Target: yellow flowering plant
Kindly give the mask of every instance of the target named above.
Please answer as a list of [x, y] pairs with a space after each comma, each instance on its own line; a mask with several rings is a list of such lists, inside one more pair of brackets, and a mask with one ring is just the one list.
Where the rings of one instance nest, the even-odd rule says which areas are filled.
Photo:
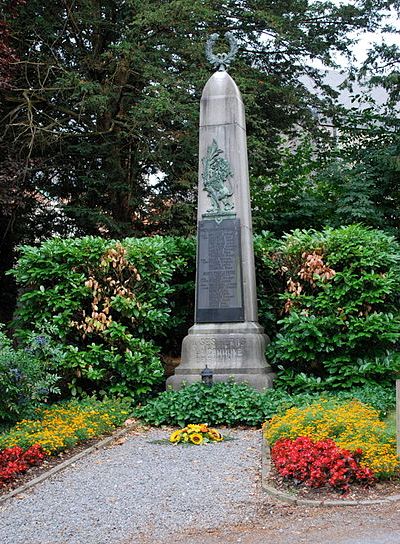
[[306, 407], [289, 409], [282, 415], [277, 415], [263, 425], [264, 435], [271, 447], [280, 439], [288, 439], [295, 440], [300, 437], [307, 437], [315, 442], [331, 439], [341, 448], [351, 451], [362, 450], [360, 466], [370, 468], [376, 477], [385, 478], [399, 474], [399, 461], [396, 454], [396, 440], [394, 435], [389, 432], [385, 423], [380, 420], [378, 411], [356, 400], [343, 403], [323, 399]]
[[117, 400], [109, 399], [103, 402], [90, 399], [83, 402], [71, 401], [54, 405], [37, 411], [37, 419], [26, 419], [19, 422], [9, 431], [0, 435], [0, 450], [17, 446], [26, 449], [35, 444], [39, 444], [46, 453], [50, 455], [55, 454], [88, 439], [97, 437], [112, 430], [128, 418], [129, 412], [126, 406]]
[[174, 431], [170, 436], [169, 441], [170, 443], [175, 444], [181, 443], [191, 445], [200, 445], [204, 443], [224, 441], [224, 437], [216, 429], [208, 427], [208, 424], [188, 424], [185, 428]]

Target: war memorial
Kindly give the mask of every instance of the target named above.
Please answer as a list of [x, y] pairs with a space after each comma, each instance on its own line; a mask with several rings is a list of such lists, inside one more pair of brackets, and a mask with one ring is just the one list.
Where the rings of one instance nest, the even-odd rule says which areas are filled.
[[219, 34], [213, 34], [207, 42], [206, 55], [217, 71], [210, 77], [203, 90], [200, 106], [198, 200], [198, 233], [196, 277], [196, 294], [194, 324], [183, 341], [181, 362], [167, 382], [167, 386], [178, 388], [184, 383], [199, 381], [204, 367], [211, 369], [214, 381], [225, 381], [231, 379], [237, 382], [245, 382], [259, 390], [272, 386], [273, 374], [265, 359], [264, 351], [269, 339], [258, 322], [255, 271], [250, 200], [246, 133], [245, 110], [239, 89], [227, 70], [237, 51], [237, 45], [232, 35], [228, 32], [224, 35], [230, 45], [230, 53], [214, 54], [213, 49]]

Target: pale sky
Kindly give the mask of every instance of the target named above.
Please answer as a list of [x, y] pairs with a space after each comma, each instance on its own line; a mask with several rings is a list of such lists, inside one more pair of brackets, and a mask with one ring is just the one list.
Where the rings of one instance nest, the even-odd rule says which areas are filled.
[[[365, 60], [368, 50], [372, 44], [377, 43], [379, 44], [383, 42], [390, 45], [395, 44], [400, 45], [400, 38], [399, 34], [375, 32], [369, 32], [367, 33], [353, 33], [351, 37], [359, 38], [358, 43], [353, 47], [354, 63], [356, 65], [360, 65]], [[383, 23], [393, 25], [400, 34], [400, 14], [392, 9]], [[345, 66], [348, 64], [347, 58], [338, 55], [338, 61]], [[339, 0], [333, 0], [337, 3], [341, 3]]]

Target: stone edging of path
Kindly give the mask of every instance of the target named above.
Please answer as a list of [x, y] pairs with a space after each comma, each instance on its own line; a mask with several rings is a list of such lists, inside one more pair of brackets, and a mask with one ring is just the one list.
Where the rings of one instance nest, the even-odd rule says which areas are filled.
[[400, 494], [393, 495], [382, 499], [358, 500], [319, 500], [303, 499], [299, 498], [294, 494], [287, 493], [277, 489], [267, 483], [268, 478], [271, 468], [271, 460], [270, 449], [262, 435], [262, 467], [261, 480], [263, 490], [268, 494], [282, 501], [291, 503], [295, 505], [311, 507], [319, 507], [358, 506], [363, 506], [382, 504], [389, 504], [400, 500]]
[[119, 429], [109, 436], [101, 440], [95, 444], [85, 449], [72, 457], [50, 469], [39, 476], [29, 481], [0, 498], [0, 505], [7, 500], [26, 491], [27, 490], [44, 481], [53, 475], [61, 471], [92, 452], [102, 448], [131, 431], [134, 425], [129, 425], [122, 429]]

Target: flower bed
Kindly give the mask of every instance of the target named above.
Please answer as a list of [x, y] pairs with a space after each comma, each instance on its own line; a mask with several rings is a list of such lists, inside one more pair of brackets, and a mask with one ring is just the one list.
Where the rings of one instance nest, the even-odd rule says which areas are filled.
[[19, 475], [27, 471], [32, 466], [41, 464], [41, 463], [46, 456], [46, 454], [40, 445], [36, 444], [24, 451], [21, 447], [17, 446], [0, 451], [0, 487], [4, 486], [15, 479]]
[[88, 439], [93, 438], [110, 431], [127, 419], [129, 412], [127, 405], [119, 401], [109, 400], [103, 402], [92, 400], [84, 402], [71, 401], [54, 405], [48, 408], [38, 410], [36, 419], [23, 420], [19, 422], [8, 432], [0, 436], [0, 448], [7, 448], [18, 446], [26, 449], [35, 444], [40, 444], [44, 451], [51, 455], [57, 453]]
[[351, 483], [372, 484], [375, 478], [383, 479], [398, 476], [399, 470], [399, 463], [396, 453], [396, 443], [395, 436], [389, 432], [384, 422], [380, 420], [376, 410], [357, 401], [343, 403], [322, 400], [304, 408], [293, 408], [288, 410], [281, 416], [275, 416], [265, 425], [264, 435], [272, 448], [271, 453], [275, 467], [281, 476], [296, 482], [302, 482], [311, 487], [327, 485], [346, 491]]
[[285, 478], [301, 483], [305, 483], [308, 487], [322, 487], [326, 485], [338, 490], [347, 491], [352, 483], [360, 483], [367, 486], [374, 482], [373, 472], [368, 468], [360, 466], [359, 461], [362, 451], [358, 450], [352, 454], [348, 450], [338, 447], [333, 440], [328, 439], [314, 442], [307, 437], [299, 437], [295, 440], [287, 439], [281, 439], [276, 442], [272, 450], [272, 459], [279, 474]]
[[97, 437], [112, 430], [123, 423], [129, 415], [129, 408], [127, 403], [118, 400], [108, 399], [102, 402], [94, 399], [89, 399], [81, 402], [75, 400], [54, 405], [44, 409], [37, 410], [35, 419], [23, 420], [19, 422], [10, 430], [0, 435], [0, 487], [6, 486], [33, 465], [40, 465], [47, 455], [54, 455], [89, 439]]

